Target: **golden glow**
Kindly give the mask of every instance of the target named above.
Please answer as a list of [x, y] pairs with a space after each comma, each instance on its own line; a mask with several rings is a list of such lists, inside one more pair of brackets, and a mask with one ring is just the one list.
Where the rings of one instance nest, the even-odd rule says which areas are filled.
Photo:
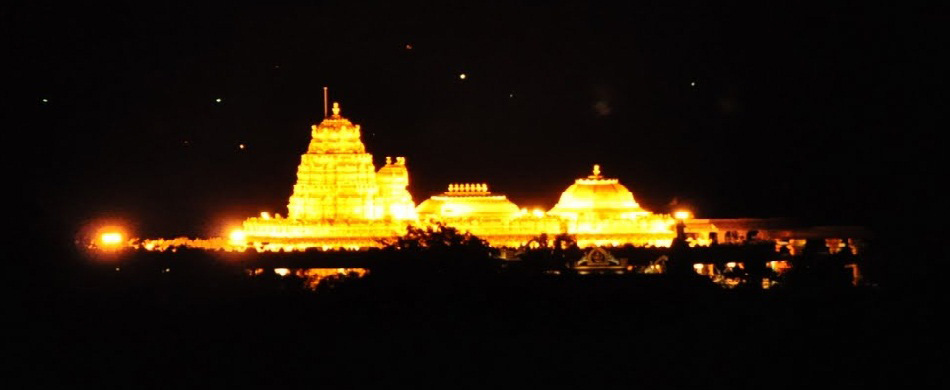
[[503, 195], [492, 194], [489, 190], [488, 185], [484, 183], [454, 183], [448, 185], [447, 191], [422, 202], [416, 209], [421, 221], [440, 220], [461, 227], [467, 223], [459, 218], [478, 220], [485, 223], [501, 222], [511, 220], [520, 214], [518, 207]]
[[100, 237], [100, 241], [103, 246], [117, 246], [123, 242], [123, 237], [122, 233], [118, 232], [103, 232]]
[[361, 139], [361, 127], [342, 117], [339, 103], [333, 102], [332, 115], [311, 126], [311, 141], [298, 166], [297, 180], [288, 204], [288, 216], [283, 219], [278, 213], [272, 219], [268, 213], [262, 213], [260, 218], [246, 219], [243, 228], [250, 246], [259, 250], [293, 250], [314, 247], [329, 249], [379, 246], [378, 238], [390, 237], [403, 233], [407, 224], [417, 222], [416, 205], [408, 191], [409, 177], [405, 157], [386, 157], [384, 165], [377, 171], [371, 154], [367, 153]]
[[282, 276], [286, 276], [290, 274], [290, 270], [287, 268], [275, 268], [274, 271], [275, 274]]
[[692, 217], [692, 213], [688, 211], [682, 210], [674, 212], [674, 218], [681, 220], [689, 219]]
[[652, 213], [642, 209], [634, 199], [632, 193], [616, 179], [607, 179], [602, 177], [600, 165], [594, 165], [592, 174], [585, 178], [578, 179], [562, 194], [558, 203], [549, 213], [573, 220], [584, 219], [636, 219], [642, 216], [647, 216]]
[[[669, 246], [675, 236], [672, 227], [675, 221], [670, 215], [656, 215], [640, 207], [629, 190], [616, 179], [602, 177], [601, 165], [594, 165], [591, 175], [577, 180], [563, 193], [557, 205], [549, 211], [539, 208], [520, 208], [504, 195], [492, 193], [487, 183], [451, 183], [446, 192], [431, 197], [417, 206], [408, 190], [409, 176], [405, 157], [386, 157], [384, 166], [377, 170], [361, 139], [361, 127], [342, 117], [340, 105], [334, 102], [331, 115], [311, 127], [311, 141], [299, 164], [286, 218], [264, 212], [257, 218], [249, 218], [243, 223], [244, 240], [230, 240], [244, 243], [249, 250], [300, 250], [312, 247], [327, 249], [380, 246], [379, 239], [404, 234], [406, 225], [426, 226], [434, 222], [441, 222], [479, 236], [496, 246], [521, 246], [542, 233], [551, 236], [563, 233], [575, 235], [580, 246], [633, 244], [640, 245]], [[153, 246], [162, 248], [163, 242]]]
[[246, 235], [243, 230], [239, 229], [233, 229], [229, 235], [230, 240], [235, 243], [244, 243], [246, 239]]

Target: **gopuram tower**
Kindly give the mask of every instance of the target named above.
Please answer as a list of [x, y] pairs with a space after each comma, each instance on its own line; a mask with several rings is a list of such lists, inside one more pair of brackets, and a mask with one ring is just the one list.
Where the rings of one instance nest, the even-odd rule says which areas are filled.
[[361, 128], [340, 115], [339, 103], [333, 103], [332, 114], [311, 127], [311, 139], [306, 153], [302, 155], [293, 192], [289, 200], [287, 219], [278, 214], [273, 217], [263, 212], [260, 218], [250, 218], [244, 222], [244, 231], [248, 241], [263, 245], [274, 245], [285, 248], [322, 247], [326, 248], [375, 246], [375, 238], [389, 237], [404, 233], [407, 224], [416, 220], [415, 205], [408, 190], [408, 173], [404, 157], [386, 158], [386, 163], [377, 173], [371, 154], [367, 153], [361, 138]]

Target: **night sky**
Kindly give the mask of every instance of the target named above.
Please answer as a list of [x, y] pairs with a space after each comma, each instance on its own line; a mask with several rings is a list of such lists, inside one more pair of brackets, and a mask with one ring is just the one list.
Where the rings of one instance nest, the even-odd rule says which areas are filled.
[[410, 189], [417, 204], [453, 182], [484, 182], [522, 206], [552, 207], [563, 190], [599, 162], [606, 176], [619, 178], [647, 210], [669, 213], [673, 199], [704, 217], [795, 217], [817, 224], [880, 224], [878, 220], [923, 207], [906, 186], [935, 179], [937, 169], [930, 162], [939, 145], [934, 136], [935, 108], [946, 103], [935, 95], [946, 87], [930, 78], [939, 65], [923, 60], [945, 39], [933, 29], [940, 15], [926, 9], [867, 8], [860, 3], [837, 6], [729, 6], [697, 1], [674, 6], [659, 1], [619, 9], [584, 2], [556, 5], [471, 2], [464, 5], [434, 7], [394, 2], [370, 6], [341, 2], [302, 8], [99, 8], [92, 6], [7, 6], [3, 11], [3, 34], [13, 53], [5, 61], [17, 87], [12, 106], [23, 119], [12, 121], [4, 133], [6, 149], [24, 197], [23, 209], [45, 223], [73, 226], [105, 215], [133, 220], [142, 236], [217, 235], [224, 221], [237, 221], [263, 210], [285, 213], [300, 156], [308, 144], [310, 125], [322, 119], [322, 86], [329, 86], [332, 101], [340, 101], [344, 116], [363, 126], [363, 140], [379, 168], [386, 156], [406, 156], [410, 172]]

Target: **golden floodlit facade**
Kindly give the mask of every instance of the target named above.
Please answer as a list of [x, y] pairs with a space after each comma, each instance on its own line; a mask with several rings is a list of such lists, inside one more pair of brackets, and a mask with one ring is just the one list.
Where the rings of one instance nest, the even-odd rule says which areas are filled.
[[361, 139], [361, 127], [341, 116], [339, 103], [333, 103], [332, 115], [311, 127], [311, 140], [306, 153], [302, 155], [293, 192], [289, 200], [287, 217], [265, 213], [244, 222], [240, 240], [271, 248], [298, 249], [313, 247], [331, 248], [378, 246], [378, 238], [391, 237], [403, 233], [407, 225], [416, 221], [415, 204], [408, 190], [408, 174], [405, 157], [386, 158], [386, 164], [377, 172], [371, 154], [367, 153]]
[[405, 157], [387, 158], [384, 166], [377, 170], [361, 139], [361, 127], [340, 115], [339, 103], [333, 103], [332, 114], [311, 128], [311, 140], [306, 153], [302, 155], [286, 216], [265, 214], [244, 220], [243, 230], [232, 235], [231, 244], [253, 246], [260, 249], [357, 248], [380, 246], [380, 241], [403, 234], [408, 225], [423, 226], [442, 223], [479, 236], [495, 246], [517, 247], [528, 243], [543, 234], [549, 237], [564, 233], [574, 235], [581, 246], [634, 244], [641, 245], [669, 246], [676, 234], [674, 227], [676, 220], [672, 215], [652, 213], [640, 207], [629, 190], [616, 179], [603, 177], [599, 165], [594, 165], [592, 175], [578, 179], [563, 192], [557, 205], [549, 211], [521, 209], [504, 195], [492, 193], [486, 183], [468, 183], [450, 184], [446, 192], [431, 197], [417, 206], [408, 190], [409, 176]]

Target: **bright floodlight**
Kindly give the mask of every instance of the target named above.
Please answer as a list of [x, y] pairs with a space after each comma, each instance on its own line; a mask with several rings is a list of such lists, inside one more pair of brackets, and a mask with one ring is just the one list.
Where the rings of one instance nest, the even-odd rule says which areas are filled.
[[246, 238], [246, 235], [244, 231], [240, 229], [235, 229], [230, 233], [229, 237], [231, 241], [236, 242], [244, 242]]
[[119, 245], [123, 240], [122, 234], [118, 232], [106, 232], [101, 234], [100, 240], [103, 245], [108, 246], [112, 246]]
[[681, 220], [687, 219], [691, 218], [691, 213], [688, 211], [676, 211], [674, 214], [674, 218]]

